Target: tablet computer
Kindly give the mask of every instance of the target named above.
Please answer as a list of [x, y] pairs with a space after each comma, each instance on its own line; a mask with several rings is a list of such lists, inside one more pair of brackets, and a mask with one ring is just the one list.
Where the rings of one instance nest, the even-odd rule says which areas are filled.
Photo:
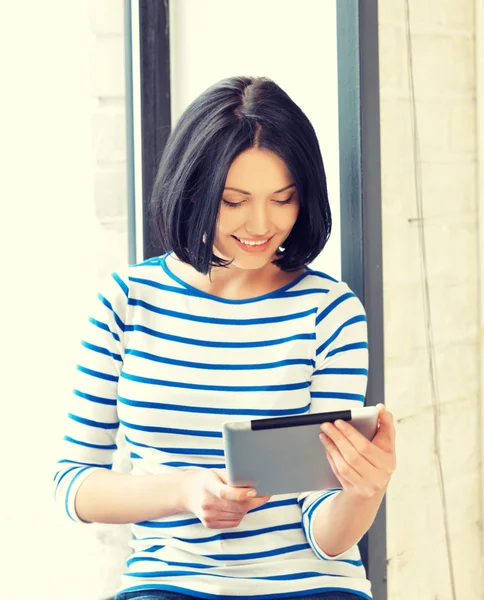
[[229, 485], [254, 487], [259, 496], [312, 491], [341, 487], [326, 457], [325, 449], [319, 438], [321, 423], [328, 421], [333, 422], [339, 419], [347, 421], [368, 439], [372, 440], [377, 430], [379, 409], [373, 406], [347, 410], [313, 413], [297, 416], [258, 419], [223, 423], [223, 437], [228, 481]]

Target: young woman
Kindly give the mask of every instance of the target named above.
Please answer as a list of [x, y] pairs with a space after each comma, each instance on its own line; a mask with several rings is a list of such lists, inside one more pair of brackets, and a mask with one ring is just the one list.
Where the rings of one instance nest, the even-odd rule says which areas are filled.
[[[371, 526], [395, 466], [394, 433], [391, 414], [381, 406], [379, 431], [371, 443], [344, 421], [322, 426], [321, 451], [326, 452], [342, 487], [318, 492], [259, 497], [256, 490], [227, 485], [221, 430], [225, 420], [292, 415], [362, 406], [364, 402], [368, 372], [367, 333], [364, 307], [346, 284], [307, 266], [324, 248], [332, 228], [325, 173], [316, 135], [307, 117], [279, 86], [267, 78], [233, 77], [214, 84], [189, 106], [173, 131], [163, 154], [153, 191], [153, 211], [165, 253], [112, 274], [99, 295], [82, 342], [75, 389], [70, 402], [64, 454], [55, 477], [56, 498], [75, 522], [132, 523], [132, 551], [116, 600], [206, 598], [304, 598], [334, 600], [372, 597], [356, 543]], [[124, 474], [110, 471], [119, 428], [131, 452], [132, 473]]]

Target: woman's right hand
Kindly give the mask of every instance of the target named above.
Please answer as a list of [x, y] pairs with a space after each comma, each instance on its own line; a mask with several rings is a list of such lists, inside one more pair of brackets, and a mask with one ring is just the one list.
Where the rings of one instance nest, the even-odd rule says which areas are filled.
[[184, 489], [183, 510], [194, 513], [208, 529], [223, 529], [237, 527], [247, 512], [265, 504], [271, 496], [256, 497], [256, 492], [253, 488], [243, 487], [234, 487], [227, 484], [226, 469], [204, 469], [195, 471], [187, 471]]

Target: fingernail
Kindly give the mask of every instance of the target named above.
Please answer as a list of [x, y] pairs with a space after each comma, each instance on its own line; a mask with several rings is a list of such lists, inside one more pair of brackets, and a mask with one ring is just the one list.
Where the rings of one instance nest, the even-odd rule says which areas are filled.
[[247, 492], [247, 496], [250, 497], [255, 497], [257, 494], [258, 493], [254, 490], [250, 490], [252, 491]]

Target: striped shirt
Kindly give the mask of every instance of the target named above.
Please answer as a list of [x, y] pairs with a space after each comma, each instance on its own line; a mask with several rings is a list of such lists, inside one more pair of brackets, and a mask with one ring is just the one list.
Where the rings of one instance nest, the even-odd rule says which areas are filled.
[[[367, 323], [363, 306], [346, 284], [309, 267], [289, 285], [253, 299], [229, 300], [200, 291], [178, 278], [168, 267], [165, 255], [123, 268], [106, 279], [89, 318], [79, 352], [75, 388], [69, 402], [62, 458], [58, 461], [54, 483], [56, 500], [72, 520], [79, 521], [74, 502], [77, 491], [85, 478], [97, 468], [111, 469], [118, 431], [125, 436], [132, 463], [132, 475], [166, 473], [184, 469], [225, 468], [222, 433], [223, 422], [361, 407], [364, 403], [368, 371]], [[334, 590], [348, 591], [368, 600], [372, 595], [357, 545], [337, 556], [329, 557], [317, 544], [311, 528], [319, 506], [335, 497], [340, 489], [272, 496], [268, 503], [247, 513], [238, 527], [226, 530], [207, 529], [192, 512], [132, 524], [132, 551], [119, 590], [168, 590], [208, 599], [236, 597], [285, 598]]]

